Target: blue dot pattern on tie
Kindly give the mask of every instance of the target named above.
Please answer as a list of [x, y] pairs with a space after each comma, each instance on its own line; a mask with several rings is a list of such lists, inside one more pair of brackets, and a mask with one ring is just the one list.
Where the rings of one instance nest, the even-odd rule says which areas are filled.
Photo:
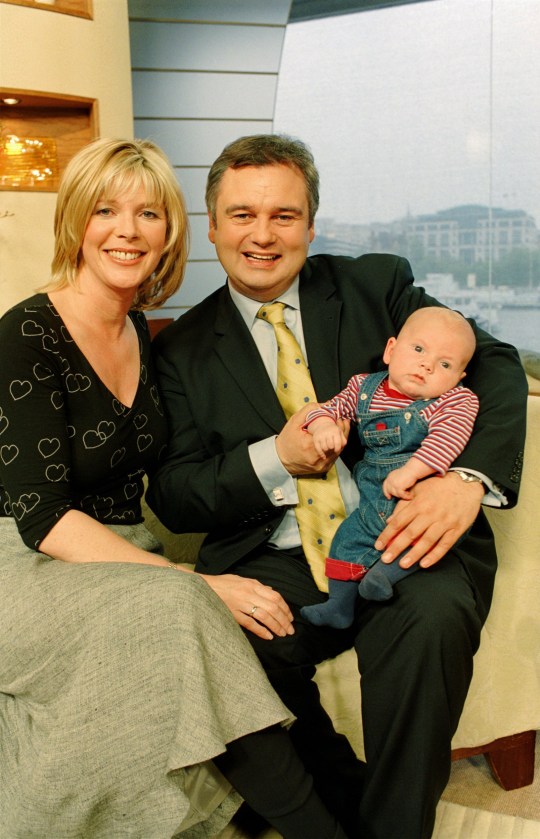
[[[318, 589], [328, 591], [327, 579], [324, 572], [325, 562], [332, 538], [338, 525], [345, 517], [345, 511], [339, 488], [336, 470], [333, 466], [324, 476], [313, 478], [306, 476], [298, 477], [297, 484], [299, 501], [295, 509], [303, 549]], [[287, 420], [304, 404], [317, 401], [311, 378], [300, 347], [294, 335], [285, 323], [283, 312], [286, 304], [278, 302], [262, 306], [256, 316], [271, 324], [274, 329], [278, 349], [277, 360], [277, 377], [276, 392]]]

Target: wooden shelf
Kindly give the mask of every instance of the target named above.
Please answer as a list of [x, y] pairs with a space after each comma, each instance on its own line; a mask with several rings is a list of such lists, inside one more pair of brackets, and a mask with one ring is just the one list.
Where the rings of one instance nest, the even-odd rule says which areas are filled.
[[69, 160], [81, 148], [97, 136], [97, 100], [50, 93], [0, 88], [0, 100], [4, 98], [16, 98], [21, 101], [15, 105], [0, 104], [0, 136], [3, 142], [7, 136], [14, 135], [22, 140], [33, 138], [46, 138], [54, 141], [56, 145], [56, 175], [45, 182], [37, 182], [18, 186], [11, 181], [2, 183], [2, 145], [0, 145], [0, 190], [55, 192], [58, 187], [58, 179]]
[[42, 10], [46, 10], [91, 19], [93, 18], [92, 0], [52, 0], [52, 2], [46, 2], [46, 0], [0, 0], [1, 3], [30, 7]]

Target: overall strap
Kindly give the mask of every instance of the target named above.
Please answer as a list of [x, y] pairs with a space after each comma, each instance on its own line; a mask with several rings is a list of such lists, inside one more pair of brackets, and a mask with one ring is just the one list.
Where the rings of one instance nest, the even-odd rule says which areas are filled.
[[369, 412], [372, 399], [379, 386], [389, 374], [386, 370], [367, 375], [360, 387], [357, 405], [357, 415], [367, 415]]

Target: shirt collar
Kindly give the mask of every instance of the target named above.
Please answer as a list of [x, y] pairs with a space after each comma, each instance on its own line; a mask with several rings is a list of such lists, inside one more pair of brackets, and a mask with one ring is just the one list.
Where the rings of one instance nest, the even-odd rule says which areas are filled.
[[[228, 280], [228, 288], [233, 302], [238, 309], [244, 320], [250, 332], [257, 318], [257, 313], [263, 304], [244, 295], [234, 288]], [[300, 309], [299, 292], [299, 277], [297, 276], [291, 285], [286, 291], [270, 302], [275, 302], [278, 300], [284, 303], [289, 307], [298, 310]]]

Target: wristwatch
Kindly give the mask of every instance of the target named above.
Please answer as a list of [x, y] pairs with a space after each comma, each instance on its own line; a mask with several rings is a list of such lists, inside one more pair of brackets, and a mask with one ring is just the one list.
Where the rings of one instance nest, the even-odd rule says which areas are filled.
[[467, 482], [478, 482], [483, 484], [482, 478], [475, 474], [467, 472], [457, 469], [452, 469], [452, 473], [456, 474], [460, 477], [462, 481]]

